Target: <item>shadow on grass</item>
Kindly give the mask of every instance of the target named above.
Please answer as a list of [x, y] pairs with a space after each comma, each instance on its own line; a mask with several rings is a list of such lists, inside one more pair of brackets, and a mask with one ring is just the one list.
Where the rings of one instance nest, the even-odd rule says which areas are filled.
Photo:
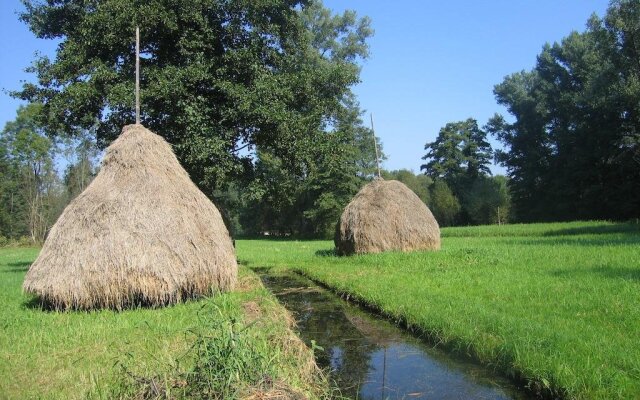
[[628, 223], [619, 223], [621, 224], [607, 225], [598, 225], [552, 230], [545, 232], [542, 236], [562, 236], [575, 235], [598, 234], [640, 234], [640, 225]]
[[522, 240], [512, 242], [515, 244], [526, 244], [536, 246], [554, 246], [558, 245], [573, 246], [615, 246], [636, 245], [640, 245], [640, 236], [631, 236], [627, 237], [611, 236], [613, 237], [591, 238], [567, 238], [552, 240]]
[[339, 257], [339, 256], [334, 248], [330, 249], [323, 249], [315, 251], [315, 255], [317, 256], [324, 257]]
[[521, 240], [505, 239], [504, 243], [516, 245], [547, 246], [555, 246], [559, 245], [578, 246], [592, 247], [603, 246], [615, 246], [636, 245], [640, 245], [640, 235], [631, 234], [627, 235], [603, 234], [602, 236], [594, 237], [566, 237], [531, 239]]
[[44, 302], [38, 297], [34, 296], [27, 300], [22, 303], [22, 308], [25, 309], [35, 310], [47, 312], [56, 312], [55, 308], [52, 307]]
[[22, 304], [22, 308], [25, 309], [38, 311], [46, 313], [57, 313], [80, 314], [87, 314], [93, 311], [92, 310], [76, 309], [64, 309], [57, 307], [51, 303], [46, 301], [41, 298], [37, 296], [32, 295], [29, 299], [25, 300]]
[[603, 265], [603, 266], [587, 268], [580, 268], [564, 270], [558, 270], [551, 272], [551, 275], [558, 277], [570, 277], [590, 275], [613, 279], [620, 279], [634, 281], [640, 281], [640, 269], [632, 269], [628, 268], [614, 267]]
[[189, 293], [183, 294], [179, 301], [174, 301], [168, 300], [161, 302], [153, 302], [145, 298], [141, 294], [137, 295], [119, 307], [107, 306], [98, 304], [87, 306], [70, 305], [68, 306], [55, 303], [49, 299], [33, 294], [28, 294], [29, 298], [22, 302], [21, 307], [24, 309], [30, 309], [44, 312], [76, 314], [86, 314], [95, 312], [108, 311], [118, 313], [123, 313], [141, 310], [153, 310], [176, 306], [182, 304], [204, 301], [212, 297], [220, 295], [219, 291], [212, 291], [211, 293], [205, 294]]
[[251, 270], [257, 274], [267, 274], [271, 271], [272, 267], [250, 267]]
[[29, 268], [32, 263], [33, 262], [15, 262], [13, 263], [8, 263], [4, 266], [0, 268], [0, 272], [8, 273], [19, 272], [26, 272]]

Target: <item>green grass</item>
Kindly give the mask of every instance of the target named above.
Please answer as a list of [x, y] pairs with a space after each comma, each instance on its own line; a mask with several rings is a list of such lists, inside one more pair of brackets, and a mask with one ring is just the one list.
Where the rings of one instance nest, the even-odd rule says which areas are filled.
[[259, 241], [238, 241], [238, 256], [246, 265], [296, 269], [338, 291], [347, 294], [430, 336], [433, 340], [458, 352], [469, 354], [492, 368], [530, 382], [531, 386], [576, 399], [636, 398], [640, 393], [640, 231], [638, 225], [597, 222], [515, 225], [443, 229], [442, 251], [437, 252], [393, 253], [347, 257], [333, 257], [331, 242]]
[[290, 317], [252, 272], [241, 267], [238, 291], [211, 298], [159, 309], [135, 309], [122, 312], [105, 311], [89, 312], [56, 312], [44, 311], [32, 305], [31, 298], [20, 293], [25, 271], [38, 253], [38, 249], [0, 249], [0, 398], [19, 399], [41, 398], [55, 399], [151, 397], [192, 398], [234, 398], [257, 392], [303, 392], [315, 398], [323, 389], [310, 353], [290, 330]]
[[[550, 388], [570, 398], [635, 398], [640, 392], [640, 234], [638, 225], [594, 222], [560, 224], [515, 225], [442, 229], [443, 246], [440, 252], [394, 253], [349, 257], [334, 257], [330, 241], [238, 241], [238, 255], [243, 264], [298, 270], [336, 290], [375, 307], [455, 351], [467, 353], [493, 368]], [[314, 379], [309, 354], [291, 334], [284, 311], [246, 268], [241, 269], [240, 291], [162, 309], [60, 313], [43, 311], [33, 306], [20, 290], [25, 271], [38, 253], [38, 249], [0, 249], [0, 398], [106, 398], [135, 396], [157, 387], [175, 397], [206, 397], [214, 392], [237, 397], [251, 391], [288, 390], [288, 386], [315, 396], [321, 383]]]

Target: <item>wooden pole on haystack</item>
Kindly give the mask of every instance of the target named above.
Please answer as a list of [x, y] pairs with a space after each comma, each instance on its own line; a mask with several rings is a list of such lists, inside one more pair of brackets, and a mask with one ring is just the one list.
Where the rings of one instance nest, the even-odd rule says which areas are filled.
[[373, 120], [373, 116], [374, 115], [370, 114], [371, 124], [371, 128], [373, 136], [375, 152], [376, 156], [377, 173], [377, 177], [381, 179], [381, 172], [379, 160], [379, 155], [378, 150], [377, 141], [375, 133]]
[[135, 95], [135, 99], [136, 105], [135, 103], [136, 124], [140, 124], [140, 70], [139, 53], [140, 49], [139, 42], [140, 42], [139, 35], [139, 27], [136, 27], [136, 76]]

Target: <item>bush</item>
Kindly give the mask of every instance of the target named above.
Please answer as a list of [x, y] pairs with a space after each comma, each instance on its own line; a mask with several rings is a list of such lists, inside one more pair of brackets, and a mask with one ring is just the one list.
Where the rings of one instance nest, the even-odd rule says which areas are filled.
[[29, 237], [23, 236], [19, 238], [8, 238], [4, 236], [0, 235], [0, 248], [15, 247], [31, 247], [35, 245], [35, 243]]

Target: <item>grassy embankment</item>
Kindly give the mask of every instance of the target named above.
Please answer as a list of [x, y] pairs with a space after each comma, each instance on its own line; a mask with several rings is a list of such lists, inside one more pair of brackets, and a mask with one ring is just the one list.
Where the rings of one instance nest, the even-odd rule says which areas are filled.
[[554, 394], [579, 399], [637, 398], [640, 394], [640, 232], [639, 226], [598, 222], [498, 226], [443, 229], [442, 251], [437, 252], [393, 253], [347, 257], [332, 256], [333, 243], [326, 241], [305, 242], [285, 241], [238, 241], [239, 259], [247, 265], [295, 269], [340, 292], [376, 308], [457, 352], [468, 354], [486, 364]]
[[261, 398], [286, 393], [292, 396], [303, 393], [313, 398], [322, 395], [324, 387], [310, 352], [290, 330], [292, 319], [251, 271], [241, 267], [238, 291], [161, 309], [134, 309], [122, 312], [105, 311], [91, 312], [52, 312], [40, 310], [21, 293], [21, 286], [25, 272], [37, 254], [38, 249], [0, 249], [0, 398], [19, 399], [37, 398], [56, 399], [100, 398]]

